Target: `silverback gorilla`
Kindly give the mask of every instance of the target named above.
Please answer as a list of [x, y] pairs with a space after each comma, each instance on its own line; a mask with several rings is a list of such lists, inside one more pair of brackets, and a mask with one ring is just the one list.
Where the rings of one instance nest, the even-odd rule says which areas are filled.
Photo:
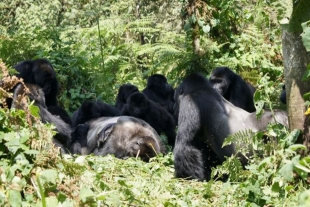
[[143, 120], [134, 117], [124, 116], [119, 117], [102, 117], [78, 126], [75, 130], [79, 130], [78, 136], [73, 136], [73, 142], [71, 145], [71, 150], [78, 154], [86, 154], [93, 153], [99, 156], [104, 156], [108, 154], [112, 154], [118, 158], [125, 159], [131, 157], [140, 157], [143, 161], [147, 161], [158, 154], [167, 152], [159, 136], [153, 128]]
[[232, 103], [236, 106], [241, 108], [249, 112], [253, 112], [256, 110], [254, 105], [253, 96], [255, 89], [253, 86], [243, 80], [242, 77], [232, 71], [230, 68], [226, 67], [219, 67], [214, 70], [213, 70], [211, 75], [210, 78], [210, 82], [215, 89], [227, 100]]
[[[288, 121], [286, 113], [282, 111], [275, 112], [275, 117], [270, 113], [263, 114], [263, 118], [259, 120], [256, 119], [255, 113], [249, 113], [242, 109], [235, 106], [226, 100], [216, 91], [205, 77], [198, 73], [194, 73], [184, 79], [180, 86], [177, 88], [175, 96], [176, 103], [175, 108], [178, 114], [178, 127], [175, 145], [173, 152], [175, 169], [177, 177], [202, 180], [210, 180], [211, 168], [221, 163], [228, 157], [236, 153], [235, 143], [222, 147], [224, 141], [226, 137], [241, 130], [249, 129], [255, 132], [265, 129], [269, 123], [274, 123], [274, 118], [278, 122], [286, 126], [288, 125]], [[241, 156], [241, 162], [246, 165], [246, 160]]]

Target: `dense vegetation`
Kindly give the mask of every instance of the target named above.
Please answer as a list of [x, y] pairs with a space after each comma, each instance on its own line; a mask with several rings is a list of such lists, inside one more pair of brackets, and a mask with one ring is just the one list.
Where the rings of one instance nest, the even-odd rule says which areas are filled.
[[[0, 51], [2, 78], [9, 67], [24, 59], [46, 58], [50, 60], [57, 72], [57, 76], [61, 84], [60, 102], [71, 114], [86, 99], [97, 99], [113, 104], [119, 86], [124, 83], [132, 83], [143, 89], [149, 75], [159, 73], [166, 76], [170, 84], [177, 86], [185, 75], [198, 70], [207, 76], [213, 68], [222, 64], [230, 67], [258, 88], [255, 100], [259, 106], [267, 106], [273, 108], [285, 107], [280, 105], [278, 100], [283, 80], [283, 70], [281, 50], [281, 30], [277, 20], [281, 14], [280, 1], [274, 0], [266, 2], [262, 0], [196, 1], [200, 16], [191, 14], [189, 2], [177, 0], [160, 0], [152, 1], [116, 0], [59, 0], [55, 1], [39, 0], [3, 0], [0, 4]], [[208, 182], [187, 181], [174, 178], [173, 157], [171, 153], [165, 156], [158, 156], [148, 164], [136, 159], [118, 160], [111, 156], [104, 157], [60, 155], [51, 144], [52, 130], [53, 126], [40, 123], [37, 119], [37, 108], [30, 104], [29, 111], [0, 109], [0, 206], [76, 206], [80, 205], [99, 206], [278, 206], [306, 206], [310, 201], [308, 173], [310, 173], [310, 157], [301, 157], [297, 152], [305, 146], [293, 144], [300, 131], [290, 132], [274, 124], [264, 133], [277, 142], [262, 144], [262, 133], [254, 134], [242, 133], [230, 138], [247, 137], [255, 150], [255, 153], [247, 169], [243, 169], [237, 159], [231, 158], [213, 171], [214, 179]], [[228, 182], [219, 181], [218, 177], [229, 172]], [[199, 36], [199, 47], [192, 42]], [[4, 93], [1, 89], [1, 99]]]

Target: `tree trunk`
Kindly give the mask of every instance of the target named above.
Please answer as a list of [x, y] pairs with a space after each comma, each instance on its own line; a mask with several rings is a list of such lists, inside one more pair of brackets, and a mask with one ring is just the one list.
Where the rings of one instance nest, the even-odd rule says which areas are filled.
[[298, 139], [297, 142], [305, 144], [306, 146], [310, 144], [308, 141], [310, 140], [310, 128], [309, 122], [310, 120], [306, 121], [305, 111], [306, 109], [304, 103], [303, 94], [310, 91], [310, 83], [301, 80], [306, 71], [307, 67], [310, 62], [310, 53], [306, 51], [305, 47], [303, 45], [300, 34], [299, 32], [290, 32], [287, 30], [283, 30], [282, 41], [283, 52], [284, 66], [284, 71], [286, 92], [287, 98], [287, 107], [289, 118], [289, 124], [290, 130], [299, 129], [304, 130], [303, 136]]

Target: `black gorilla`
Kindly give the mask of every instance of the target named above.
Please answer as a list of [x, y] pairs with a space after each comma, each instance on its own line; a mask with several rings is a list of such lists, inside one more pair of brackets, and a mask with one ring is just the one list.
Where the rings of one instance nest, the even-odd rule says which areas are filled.
[[[74, 147], [74, 152], [78, 154], [86, 154], [93, 153], [99, 156], [104, 156], [108, 154], [112, 154], [121, 159], [125, 159], [131, 157], [139, 157], [144, 161], [149, 161], [150, 158], [155, 156], [160, 153], [165, 153], [166, 150], [159, 136], [153, 128], [143, 120], [133, 117], [119, 116], [121, 117], [103, 117], [96, 119], [94, 119], [86, 124], [78, 125], [75, 132], [72, 133], [78, 135], [73, 137], [73, 144], [70, 146]], [[87, 144], [85, 146], [85, 139]]]
[[[54, 137], [53, 141], [54, 141], [55, 145], [61, 147], [61, 148], [63, 152], [67, 152], [66, 148], [67, 148], [68, 143], [72, 142], [71, 141], [71, 136], [72, 130], [70, 125], [65, 122], [59, 117], [52, 114], [48, 111], [46, 107], [44, 93], [42, 88], [37, 85], [34, 84], [18, 84], [15, 88], [13, 95], [13, 99], [12, 108], [15, 108], [24, 109], [25, 106], [22, 105], [19, 100], [20, 100], [20, 96], [24, 95], [28, 96], [30, 100], [34, 100], [35, 105], [39, 107], [40, 111], [40, 117], [42, 122], [45, 123], [50, 123], [55, 125], [57, 133]], [[28, 92], [26, 88], [25, 89], [25, 85], [29, 90]]]
[[124, 84], [122, 85], [121, 85], [118, 91], [118, 94], [116, 100], [115, 108], [116, 108], [121, 111], [123, 108], [124, 104], [126, 104], [127, 99], [132, 93], [137, 92], [139, 91], [137, 87], [131, 84]]
[[174, 147], [175, 138], [176, 134], [174, 129], [175, 127], [175, 123], [173, 118], [171, 114], [161, 107], [152, 101], [147, 98], [144, 94], [139, 92], [135, 92], [128, 97], [127, 103], [124, 107], [122, 111], [122, 115], [127, 115], [139, 118], [145, 121], [153, 127], [159, 135], [163, 132], [165, 133], [168, 139], [168, 144]]
[[82, 124], [92, 119], [102, 117], [111, 117], [118, 116], [120, 115], [120, 111], [114, 107], [107, 104], [103, 102], [97, 101], [85, 101], [78, 110], [73, 113], [72, 120], [72, 126], [75, 127], [79, 124]]
[[174, 99], [174, 90], [167, 82], [167, 80], [165, 76], [158, 74], [154, 74], [148, 78], [146, 88], [141, 92], [146, 95], [150, 100], [160, 104], [163, 107], [172, 114], [173, 114]]
[[59, 116], [62, 120], [66, 122], [67, 124], [72, 125], [72, 121], [71, 118], [67, 112], [67, 111], [60, 107], [61, 106], [53, 105], [55, 106], [51, 106], [47, 107], [47, 110], [52, 114], [56, 116]]
[[253, 96], [255, 89], [253, 86], [243, 80], [242, 77], [233, 72], [230, 68], [226, 67], [219, 67], [214, 70], [213, 71], [210, 77], [210, 81], [213, 87], [214, 88], [226, 99], [235, 105], [249, 112], [253, 112], [256, 110], [254, 105]]
[[282, 91], [280, 97], [280, 101], [284, 104], [286, 104], [286, 89], [284, 84], [282, 87]]
[[90, 125], [86, 123], [87, 124], [79, 124], [73, 131], [71, 135], [72, 141], [71, 139], [71, 143], [69, 143], [69, 149], [71, 153], [75, 154], [79, 154], [86, 155], [90, 154], [90, 153], [87, 142], [87, 135], [90, 128]]
[[45, 102], [47, 106], [52, 106], [57, 105], [57, 97], [59, 89], [59, 85], [58, 81], [56, 77], [56, 74], [54, 69], [49, 61], [45, 59], [39, 59], [35, 60], [26, 60], [21, 62], [14, 66], [15, 69], [20, 73], [15, 75], [20, 78], [23, 78], [25, 84], [26, 83], [35, 84], [41, 87], [42, 88], [45, 95]]
[[[178, 113], [178, 127], [175, 145], [173, 152], [175, 169], [177, 177], [204, 180], [210, 179], [211, 172], [211, 168], [221, 163], [228, 157], [236, 153], [235, 143], [221, 148], [226, 137], [241, 130], [249, 129], [255, 132], [265, 129], [269, 123], [274, 123], [274, 120], [288, 127], [288, 119], [286, 113], [282, 111], [277, 112], [274, 119], [271, 112], [263, 114], [263, 118], [259, 120], [256, 119], [255, 113], [250, 113], [232, 104], [226, 100], [216, 91], [205, 77], [196, 73], [185, 78], [179, 87], [177, 88], [175, 96], [176, 104], [175, 108]], [[248, 161], [240, 154], [241, 161], [244, 165]]]

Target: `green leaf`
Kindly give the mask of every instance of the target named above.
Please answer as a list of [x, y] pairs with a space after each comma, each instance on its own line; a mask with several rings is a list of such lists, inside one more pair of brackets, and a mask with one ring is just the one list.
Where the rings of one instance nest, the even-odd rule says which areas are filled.
[[310, 51], [310, 20], [301, 24], [303, 29], [303, 33], [301, 35], [303, 43], [305, 47], [308, 52]]
[[42, 183], [43, 186], [45, 183], [49, 183], [56, 184], [56, 180], [58, 176], [58, 175], [57, 171], [52, 169], [47, 169], [49, 170], [45, 170], [40, 173], [40, 179]]
[[280, 174], [288, 181], [292, 181], [293, 179], [294, 174], [293, 173], [293, 163], [290, 161], [288, 162], [283, 166], [282, 167], [279, 171]]
[[47, 197], [46, 200], [46, 206], [49, 207], [53, 207], [58, 206], [58, 201], [56, 197]]
[[34, 105], [30, 105], [29, 108], [31, 114], [36, 117], [39, 117], [39, 113], [40, 113], [39, 107]]
[[95, 195], [95, 194], [91, 189], [87, 188], [85, 188], [83, 187], [80, 192], [80, 196], [81, 200], [85, 201], [84, 202], [89, 199], [94, 197]]
[[198, 23], [200, 27], [204, 27], [202, 26], [206, 23], [202, 20], [198, 20]]
[[210, 27], [209, 25], [206, 25], [202, 27], [204, 33], [209, 33], [211, 28]]
[[9, 200], [10, 206], [15, 207], [15, 206], [17, 207], [21, 206], [22, 198], [20, 192], [16, 190], [10, 190], [8, 191], [9, 193]]

